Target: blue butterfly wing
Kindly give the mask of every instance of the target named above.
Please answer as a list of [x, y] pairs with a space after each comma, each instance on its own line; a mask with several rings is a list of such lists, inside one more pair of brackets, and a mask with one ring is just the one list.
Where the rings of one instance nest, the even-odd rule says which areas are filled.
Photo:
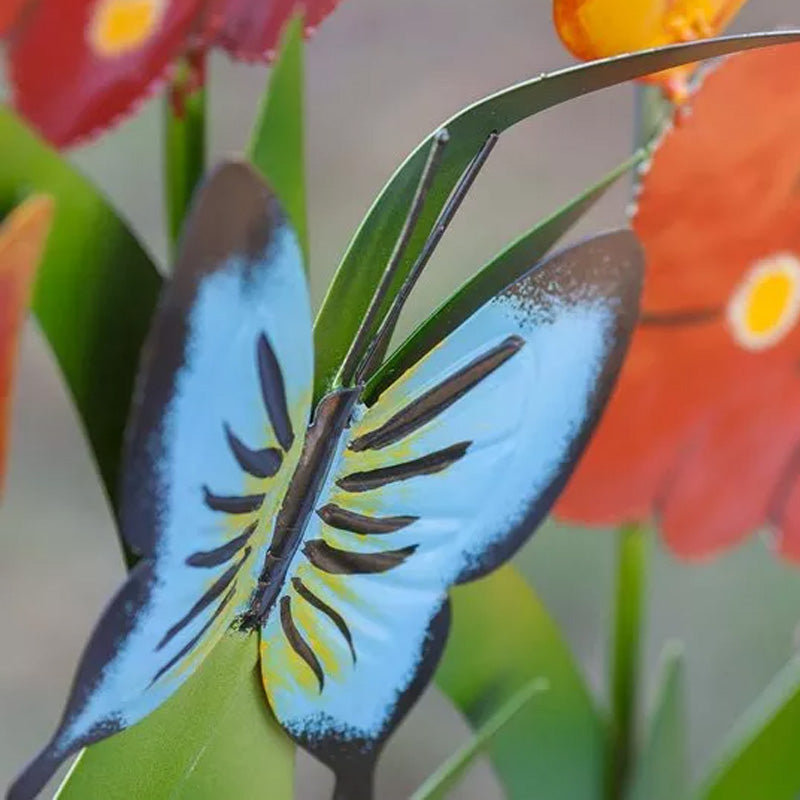
[[568, 477], [610, 393], [637, 316], [643, 258], [634, 234], [616, 231], [560, 253], [484, 305], [367, 406], [357, 406], [325, 482], [321, 500], [307, 526], [275, 608], [262, 629], [262, 668], [264, 685], [275, 714], [292, 735], [338, 771], [341, 796], [368, 796], [371, 764], [381, 744], [427, 683], [441, 651], [447, 628], [447, 592], [451, 585], [483, 575], [514, 554], [545, 516]]
[[169, 698], [190, 675], [238, 615], [246, 610], [261, 570], [274, 517], [296, 464], [309, 416], [313, 370], [310, 309], [298, 240], [262, 181], [244, 164], [227, 164], [216, 171], [200, 194], [189, 220], [174, 277], [165, 288], [144, 356], [124, 456], [120, 517], [123, 536], [142, 558], [96, 627], [82, 659], [61, 725], [48, 746], [11, 788], [9, 799], [20, 800], [34, 796], [63, 759], [82, 747], [132, 725]]

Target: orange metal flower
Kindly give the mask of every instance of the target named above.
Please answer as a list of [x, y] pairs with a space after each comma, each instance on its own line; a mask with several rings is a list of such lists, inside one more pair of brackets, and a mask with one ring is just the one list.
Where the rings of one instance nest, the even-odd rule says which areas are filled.
[[707, 75], [691, 101], [691, 112], [663, 140], [644, 179], [633, 224], [645, 248], [648, 269], [641, 322], [605, 418], [556, 511], [566, 520], [599, 524], [644, 520], [655, 514], [668, 544], [681, 557], [703, 557], [735, 544], [763, 524], [773, 528], [781, 554], [800, 561], [800, 90], [800, 47], [794, 45], [733, 56]]
[[180, 56], [218, 45], [239, 59], [271, 61], [284, 25], [295, 12], [303, 11], [308, 32], [336, 7], [338, 0], [0, 0], [0, 35], [8, 40], [9, 71], [14, 105], [51, 143], [65, 148], [109, 127], [147, 98]]
[[[553, 12], [556, 29], [565, 46], [577, 57], [585, 61], [648, 48], [684, 42], [716, 35], [727, 26], [747, 0], [553, 0]], [[643, 80], [661, 85], [673, 101], [680, 102], [686, 100], [688, 80], [694, 69], [694, 65], [686, 65], [649, 76]]]
[[8, 216], [0, 228], [0, 480], [4, 477], [8, 442], [8, 426], [16, 358], [20, 333], [27, 309], [30, 290], [37, 265], [43, 251], [52, 216], [52, 200], [43, 196], [37, 196], [29, 199]]

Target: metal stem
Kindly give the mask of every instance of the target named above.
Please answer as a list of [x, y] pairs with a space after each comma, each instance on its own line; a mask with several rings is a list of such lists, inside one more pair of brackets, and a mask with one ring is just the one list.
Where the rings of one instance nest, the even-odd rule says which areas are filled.
[[391, 306], [355, 371], [355, 383], [365, 381], [377, 367], [404, 305], [442, 238], [497, 142], [499, 137], [498, 133], [493, 132], [489, 136], [462, 175], [441, 212], [416, 261], [409, 272], [393, 301]]
[[362, 359], [366, 345], [386, 296], [415, 229], [441, 159], [444, 148], [449, 140], [449, 135], [446, 129], [441, 129], [435, 134], [410, 208], [399, 237], [389, 260], [340, 370], [338, 384], [345, 386], [349, 385], [357, 366]]

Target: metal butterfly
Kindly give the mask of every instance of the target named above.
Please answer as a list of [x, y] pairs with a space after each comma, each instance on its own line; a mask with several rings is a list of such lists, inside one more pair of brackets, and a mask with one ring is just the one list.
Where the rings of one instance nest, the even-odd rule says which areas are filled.
[[436, 137], [401, 238], [340, 374], [339, 386], [311, 407], [314, 360], [311, 311], [298, 239], [266, 185], [247, 165], [228, 162], [208, 179], [192, 209], [173, 277], [165, 287], [143, 357], [123, 461], [120, 519], [123, 537], [141, 559], [101, 619], [84, 653], [61, 724], [50, 743], [18, 779], [7, 796], [12, 800], [34, 797], [63, 760], [81, 748], [133, 725], [171, 697], [231, 627], [259, 638], [265, 699], [287, 734], [337, 772], [337, 799], [371, 798], [375, 759], [383, 743], [429, 682], [443, 648], [449, 625], [448, 589], [492, 571], [524, 544], [561, 491], [610, 393], [638, 313], [643, 255], [633, 234], [625, 230], [599, 236], [536, 265], [456, 327], [408, 370], [397, 376], [379, 365], [398, 312], [435, 244], [494, 144], [491, 137], [454, 190], [431, 242], [388, 312], [381, 312], [397, 263], [414, 227], [446, 136]]

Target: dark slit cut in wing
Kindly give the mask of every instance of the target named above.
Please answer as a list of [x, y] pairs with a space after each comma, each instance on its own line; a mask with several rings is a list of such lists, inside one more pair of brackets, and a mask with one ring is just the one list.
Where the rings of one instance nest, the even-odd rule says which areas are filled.
[[182, 618], [169, 629], [157, 646], [157, 650], [161, 649], [179, 632], [224, 592], [234, 580], [239, 570], [249, 555], [251, 549], [247, 547], [239, 560], [225, 571], [211, 586], [207, 591]]
[[258, 526], [258, 520], [249, 525], [242, 534], [219, 547], [208, 551], [199, 551], [189, 556], [186, 560], [186, 564], [193, 567], [208, 568], [219, 566], [225, 563], [235, 556], [247, 543]]
[[323, 690], [325, 680], [322, 667], [312, 648], [303, 637], [294, 622], [291, 610], [291, 599], [285, 595], [280, 600], [280, 617], [282, 629], [287, 640], [294, 651], [309, 667], [317, 678], [320, 694]]
[[300, 578], [294, 577], [291, 582], [293, 587], [300, 597], [307, 601], [309, 604], [328, 617], [338, 629], [348, 644], [352, 656], [353, 664], [357, 659], [350, 630], [344, 618], [334, 609], [319, 597], [304, 584]]
[[252, 513], [258, 510], [261, 506], [265, 498], [265, 494], [259, 494], [239, 496], [220, 496], [211, 492], [207, 486], [203, 486], [203, 490], [205, 503], [211, 510], [235, 515]]
[[412, 545], [396, 550], [392, 550], [373, 553], [361, 553], [342, 550], [332, 547], [322, 539], [314, 539], [309, 541], [304, 545], [303, 552], [314, 567], [326, 573], [347, 575], [358, 574], [373, 574], [386, 572], [400, 565], [417, 550], [418, 545]]
[[233, 598], [236, 592], [236, 583], [234, 583], [215, 610], [213, 614], [196, 635], [172, 658], [162, 667], [160, 668], [151, 681], [151, 685], [157, 681], [188, 654], [197, 645], [220, 616]]
[[294, 440], [294, 433], [289, 415], [283, 375], [278, 361], [268, 339], [264, 333], [258, 338], [257, 351], [257, 364], [263, 400], [274, 432], [277, 439], [283, 450], [289, 452]]
[[328, 525], [334, 529], [355, 533], [359, 535], [382, 534], [392, 533], [406, 527], [419, 519], [419, 517], [410, 515], [403, 515], [384, 517], [374, 517], [353, 512], [340, 507], [333, 503], [329, 503], [316, 511], [317, 515]]
[[432, 420], [462, 397], [516, 354], [525, 344], [524, 338], [516, 335], [512, 335], [474, 360], [410, 403], [377, 428], [355, 439], [348, 445], [352, 451], [377, 450], [401, 440]]
[[282, 452], [276, 448], [266, 448], [258, 450], [254, 450], [246, 446], [232, 431], [226, 423], [225, 428], [226, 437], [230, 448], [237, 462], [244, 471], [257, 478], [267, 478], [272, 477], [279, 471], [283, 457]]
[[336, 483], [342, 490], [349, 492], [363, 492], [378, 488], [391, 483], [442, 471], [463, 457], [473, 442], [465, 441], [410, 461], [390, 466], [367, 471], [352, 473], [339, 479]]

